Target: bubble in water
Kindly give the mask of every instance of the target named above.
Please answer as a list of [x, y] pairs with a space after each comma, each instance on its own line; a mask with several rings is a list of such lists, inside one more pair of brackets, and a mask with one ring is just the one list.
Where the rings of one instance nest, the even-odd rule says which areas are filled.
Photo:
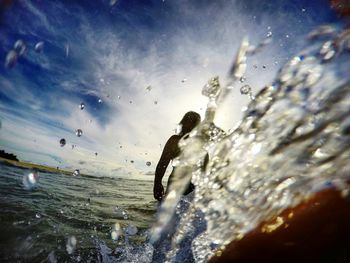
[[25, 51], [26, 53], [27, 48], [23, 40], [17, 40], [14, 45], [14, 48], [17, 53], [21, 56], [24, 55]]
[[38, 219], [42, 218], [40, 217], [42, 216], [38, 213], [36, 213], [35, 217]]
[[66, 246], [66, 250], [68, 254], [72, 254], [74, 251], [76, 247], [77, 241], [76, 237], [74, 236], [72, 236], [68, 238], [67, 241]]
[[61, 140], [60, 138], [60, 146], [63, 147], [66, 145], [66, 141], [63, 137]]
[[151, 162], [149, 161], [147, 161], [146, 164], [147, 166], [151, 166]]
[[129, 235], [131, 236], [136, 235], [138, 231], [137, 227], [131, 224], [129, 224], [126, 228], [125, 232]]
[[14, 50], [10, 50], [7, 55], [6, 58], [5, 63], [5, 67], [10, 68], [14, 67], [16, 65], [18, 57], [17, 52]]
[[24, 176], [22, 181], [23, 181], [24, 188], [27, 190], [29, 190], [33, 189], [36, 185], [38, 181], [39, 177], [39, 175], [37, 171], [33, 170], [28, 174]]
[[242, 95], [246, 95], [251, 93], [251, 87], [249, 85], [245, 85], [240, 88], [240, 92]]
[[240, 79], [240, 82], [243, 83], [246, 79], [243, 75]]
[[73, 172], [73, 176], [79, 176], [80, 174], [80, 173], [79, 169], [77, 169]]
[[34, 50], [35, 48], [35, 51], [39, 53], [43, 51], [44, 46], [44, 42], [42, 41], [41, 41], [36, 44]]
[[79, 137], [81, 137], [83, 133], [84, 132], [80, 129], [77, 129], [76, 131], [76, 135]]
[[268, 34], [267, 32], [266, 37], [270, 38], [271, 36], [272, 38], [272, 31], [268, 31]]
[[82, 102], [79, 106], [79, 107], [82, 111], [85, 107], [85, 104]]
[[98, 103], [102, 103], [102, 99], [98, 99]]
[[[146, 89], [147, 91], [151, 91], [152, 89], [151, 85], [147, 86]], [[119, 98], [121, 97], [119, 96], [118, 96]]]

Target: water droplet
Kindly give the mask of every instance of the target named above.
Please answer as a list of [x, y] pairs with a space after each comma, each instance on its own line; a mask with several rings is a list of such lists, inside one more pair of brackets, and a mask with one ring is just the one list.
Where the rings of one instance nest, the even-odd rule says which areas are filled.
[[334, 42], [332, 41], [326, 41], [322, 46], [319, 52], [325, 62], [326, 61], [331, 60], [336, 54], [336, 47]]
[[110, 1], [109, 5], [112, 6], [114, 6], [117, 2], [117, 0], [110, 0]]
[[77, 169], [73, 172], [73, 176], [79, 176], [80, 174], [80, 173], [79, 169]]
[[119, 223], [115, 223], [113, 227], [111, 232], [111, 236], [112, 240], [116, 241], [121, 236], [122, 232], [122, 231], [121, 227]]
[[38, 219], [42, 218], [40, 217], [42, 216], [38, 213], [36, 213], [35, 217]]
[[24, 176], [22, 181], [25, 189], [28, 190], [29, 190], [33, 189], [36, 185], [38, 181], [39, 177], [39, 173], [37, 171], [33, 170], [28, 174]]
[[126, 211], [121, 208], [117, 206], [114, 209], [115, 214], [116, 212], [116, 216], [117, 218], [126, 220], [128, 219], [128, 215]]
[[50, 263], [57, 263], [57, 259], [54, 252], [55, 251], [51, 251], [47, 258]]
[[138, 230], [137, 227], [131, 224], [129, 224], [126, 229], [125, 231], [128, 235], [132, 236], [137, 234]]
[[268, 38], [272, 37], [272, 31], [268, 31], [266, 35], [267, 39]]
[[65, 46], [65, 53], [66, 57], [68, 57], [70, 52], [70, 47], [68, 43], [66, 43]]
[[20, 56], [24, 55], [27, 49], [27, 48], [23, 40], [17, 40], [14, 45], [14, 49], [19, 55]]
[[98, 103], [102, 103], [102, 99], [98, 99]]
[[85, 107], [85, 104], [83, 103], [82, 102], [79, 106], [79, 107], [82, 111]]
[[74, 251], [76, 247], [77, 241], [76, 237], [74, 236], [72, 236], [68, 238], [67, 241], [66, 246], [66, 250], [68, 254], [72, 254]]
[[60, 138], [60, 146], [63, 147], [66, 145], [66, 141], [63, 137], [61, 140]]
[[203, 87], [202, 92], [203, 95], [212, 98], [214, 98], [218, 96], [221, 90], [220, 83], [219, 84], [219, 79], [217, 76], [209, 80], [207, 84]]
[[77, 137], [81, 137], [83, 133], [84, 132], [80, 129], [77, 129], [76, 131], [76, 135]]
[[149, 161], [147, 161], [146, 164], [147, 166], [151, 166], [151, 162]]
[[6, 58], [5, 63], [5, 67], [9, 68], [13, 68], [16, 64], [17, 62], [18, 56], [16, 52], [17, 51], [11, 50], [10, 50], [7, 55]]
[[126, 211], [123, 211], [122, 213], [124, 221], [125, 220], [129, 219], [128, 218], [128, 215]]
[[301, 9], [302, 12], [306, 12], [306, 9], [304, 8]]
[[240, 92], [242, 95], [246, 95], [251, 93], [251, 87], [249, 85], [245, 85], [240, 88]]
[[34, 48], [36, 52], [40, 53], [41, 52], [42, 52], [44, 47], [44, 43], [45, 42], [41, 41], [37, 43]]

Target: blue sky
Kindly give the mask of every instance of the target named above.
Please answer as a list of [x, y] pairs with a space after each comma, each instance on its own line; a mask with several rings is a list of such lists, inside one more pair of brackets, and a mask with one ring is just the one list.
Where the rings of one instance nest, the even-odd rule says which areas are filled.
[[[79, 169], [83, 172], [98, 175], [146, 177], [145, 174], [152, 174], [164, 144], [186, 111], [194, 110], [203, 115], [206, 101], [201, 95], [201, 88], [209, 78], [218, 75], [223, 80], [242, 38], [247, 35], [253, 44], [262, 40], [270, 30], [273, 34], [273, 42], [265, 50], [248, 61], [247, 82], [256, 91], [270, 82], [281, 65], [305, 45], [304, 39], [306, 34], [317, 25], [336, 22], [336, 17], [329, 8], [326, 0], [313, 1], [225, 0], [212, 1], [196, 0], [151, 0], [147, 1], [125, 0], [91, 0], [71, 1], [17, 0], [2, 15], [0, 22], [0, 97], [0, 148], [15, 154], [22, 160], [70, 169]], [[239, 86], [216, 119], [217, 124], [227, 130], [241, 119], [241, 109], [248, 103], [248, 98], [239, 95]], [[19, 38], [26, 43], [27, 50], [12, 69], [5, 66], [6, 57]], [[44, 42], [43, 52], [35, 52], [34, 47], [40, 41]], [[75, 136], [75, 129], [83, 129], [83, 137]], [[68, 144], [61, 148], [58, 141], [64, 137]], [[81, 102], [85, 104], [84, 110], [78, 109]], [[150, 167], [146, 166], [147, 161], [153, 162]]]

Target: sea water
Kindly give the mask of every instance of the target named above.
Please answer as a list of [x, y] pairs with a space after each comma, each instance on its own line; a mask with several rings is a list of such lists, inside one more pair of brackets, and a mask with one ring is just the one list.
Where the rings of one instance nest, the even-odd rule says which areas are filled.
[[[31, 174], [30, 170], [0, 164], [0, 262], [121, 262], [127, 251], [135, 259], [138, 251], [142, 251], [143, 255], [147, 255], [145, 242], [149, 227], [154, 220], [157, 203], [153, 201], [151, 181], [146, 181], [104, 177], [70, 176], [57, 173], [50, 173], [38, 172], [36, 183], [29, 189], [25, 187], [23, 178]], [[119, 236], [112, 236], [117, 223], [119, 227]], [[141, 258], [140, 262], [147, 262]]]

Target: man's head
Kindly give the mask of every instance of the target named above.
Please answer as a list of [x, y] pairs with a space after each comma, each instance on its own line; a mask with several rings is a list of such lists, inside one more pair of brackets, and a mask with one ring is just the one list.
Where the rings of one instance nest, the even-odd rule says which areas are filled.
[[184, 134], [191, 132], [200, 122], [201, 120], [201, 118], [199, 114], [193, 111], [190, 111], [186, 113], [180, 122], [181, 128], [181, 133]]

